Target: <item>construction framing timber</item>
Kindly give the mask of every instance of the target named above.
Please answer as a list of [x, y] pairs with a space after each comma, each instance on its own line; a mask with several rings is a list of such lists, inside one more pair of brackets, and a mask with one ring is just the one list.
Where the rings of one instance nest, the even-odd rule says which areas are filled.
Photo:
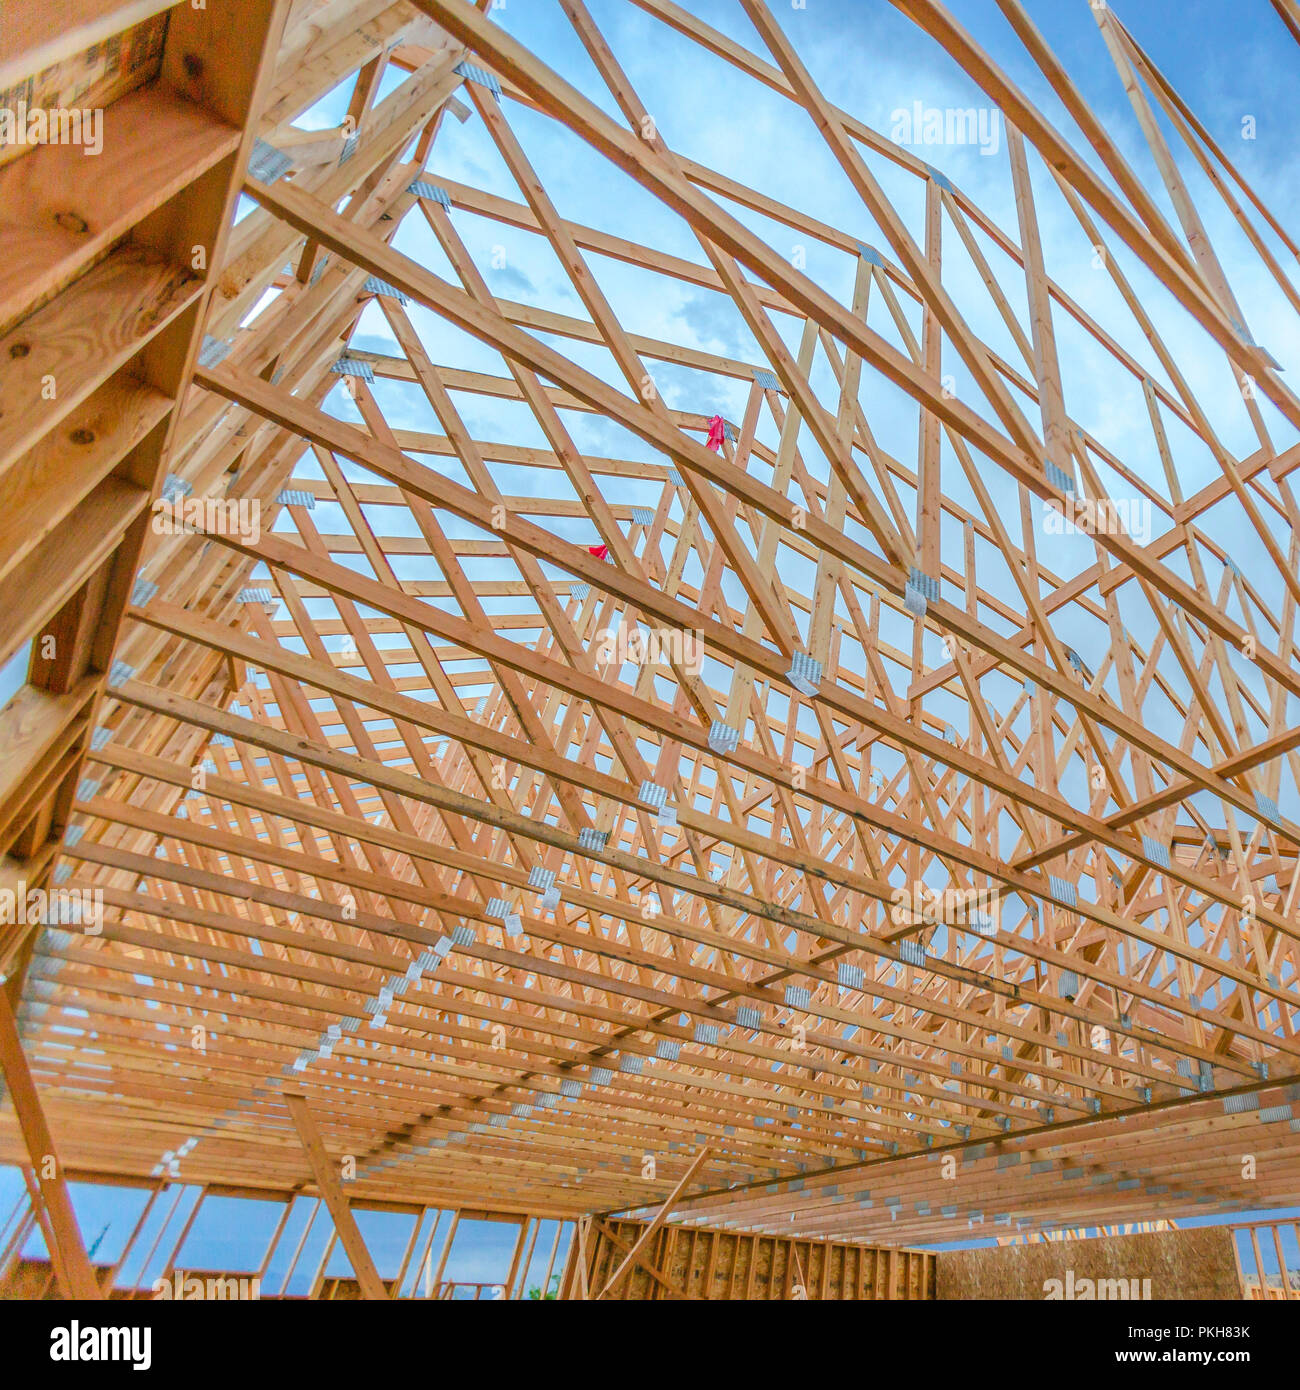
[[[402, 1292], [376, 1271], [353, 1211], [475, 1211], [513, 1223], [574, 1223], [562, 1297], [936, 1297], [933, 1245], [1300, 1206], [1300, 646], [1299, 402], [1248, 327], [1210, 233], [1229, 226], [1275, 324], [1300, 306], [1282, 262], [1300, 248], [1112, 7], [1091, 10], [1132, 112], [1121, 134], [1097, 117], [1019, 0], [988, 7], [1075, 134], [1068, 138], [937, 0], [881, 0], [998, 119], [1002, 216], [826, 95], [792, 12], [736, 0], [726, 34], [671, 0], [546, 0], [575, 87], [479, 0], [1, 0], [0, 108], [77, 107], [84, 139], [0, 139], [0, 660], [19, 672], [0, 718], [0, 1161], [22, 1168], [59, 1291], [99, 1295], [66, 1181], [200, 1185], [206, 1194], [323, 1201], [365, 1298]], [[675, 149], [729, 150], [691, 136], [713, 94], [764, 109], [764, 140], [798, 129], [798, 149], [715, 169]], [[694, 85], [700, 109], [655, 119], [631, 36]], [[578, 182], [601, 192], [610, 230], [564, 216]], [[1272, 0], [1253, 20], [1300, 41], [1296, 0]], [[827, 170], [820, 204], [794, 164], [812, 147]]]

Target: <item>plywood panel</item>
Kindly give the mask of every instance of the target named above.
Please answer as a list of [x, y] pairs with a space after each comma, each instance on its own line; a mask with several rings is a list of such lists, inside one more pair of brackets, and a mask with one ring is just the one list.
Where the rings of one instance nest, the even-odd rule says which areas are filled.
[[[1147, 1279], [1151, 1299], [1238, 1299], [1241, 1295], [1231, 1237], [1226, 1228], [1216, 1227], [938, 1253], [936, 1259], [937, 1297], [942, 1300], [1043, 1299], [1056, 1290], [1047, 1281], [1060, 1280], [1059, 1296], [1083, 1301], [1090, 1297], [1121, 1298], [1137, 1289], [1139, 1297], [1146, 1296]], [[1119, 1281], [1125, 1281], [1126, 1291], [1120, 1289]]]

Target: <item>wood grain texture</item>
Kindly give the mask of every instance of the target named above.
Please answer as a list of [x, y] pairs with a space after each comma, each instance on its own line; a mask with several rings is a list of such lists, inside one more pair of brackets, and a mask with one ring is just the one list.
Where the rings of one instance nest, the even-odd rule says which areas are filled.
[[196, 105], [156, 85], [126, 95], [103, 111], [103, 149], [97, 156], [76, 145], [45, 145], [0, 171], [0, 240], [7, 251], [0, 267], [0, 327], [12, 324], [20, 313], [32, 313], [107, 251], [113, 243], [238, 146], [239, 132]]
[[128, 246], [119, 249], [74, 283], [67, 293], [42, 308], [0, 338], [0, 358], [6, 365], [0, 380], [0, 471], [8, 467], [69, 416], [97, 387], [194, 302], [203, 285], [200, 279], [151, 251]]
[[[936, 1257], [938, 1299], [944, 1300], [1044, 1300], [1046, 1281], [1061, 1280], [1063, 1295], [1069, 1273], [1073, 1270], [1077, 1298], [1088, 1290], [1078, 1281], [1091, 1279], [1096, 1296], [1096, 1281], [1107, 1281], [1104, 1296], [1128, 1298], [1137, 1279], [1139, 1297], [1149, 1278], [1151, 1300], [1239, 1300], [1242, 1296], [1230, 1234], [1225, 1228], [1212, 1227], [1006, 1246], [976, 1250], [940, 1252]], [[1127, 1285], [1121, 1294], [1117, 1280]]]

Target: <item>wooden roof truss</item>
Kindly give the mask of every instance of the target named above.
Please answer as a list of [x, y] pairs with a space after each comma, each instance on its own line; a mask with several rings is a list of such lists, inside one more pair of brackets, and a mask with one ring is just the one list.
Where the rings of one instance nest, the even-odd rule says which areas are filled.
[[[1086, 159], [936, 2], [894, 0], [1002, 111], [1016, 226], [1002, 227], [950, 179], [829, 100], [764, 0], [740, 0], [762, 47], [747, 49], [668, 0], [635, 0], [645, 31], [704, 72], [724, 64], [825, 142], [855, 203], [852, 227], [835, 226], [673, 150], [583, 0], [557, 0], [594, 84], [579, 92], [468, 0], [230, 0], [247, 40], [198, 11], [103, 2], [93, 41], [151, 9], [170, 23], [156, 77], [110, 105], [104, 157], [74, 194], [71, 149], [42, 148], [0, 171], [42, 213], [78, 198], [86, 234], [3, 228], [25, 257], [0, 272], [5, 383], [0, 435], [5, 650], [59, 628], [59, 650], [3, 714], [5, 882], [101, 894], [100, 930], [15, 924], [0, 941], [32, 1068], [64, 1160], [83, 1169], [286, 1190], [312, 1181], [284, 1093], [306, 1094], [328, 1151], [356, 1156], [356, 1195], [552, 1214], [651, 1210], [709, 1146], [674, 1218], [913, 1245], [985, 1222], [1022, 1230], [1300, 1200], [1292, 1116], [1298, 1074], [1296, 632], [1300, 405], [1249, 331], [1184, 176], [1207, 180], [1291, 310], [1293, 241], [1110, 8], [1095, 16], [1162, 184], [1141, 181], [1015, 0], [998, 6], [1096, 156]], [[534, 164], [541, 121], [615, 189], [636, 186], [692, 238], [687, 256], [565, 218]], [[616, 266], [653, 299], [685, 285], [730, 316], [756, 350], [742, 359], [632, 331], [605, 288]], [[1057, 280], [1043, 225], [1068, 216], [1124, 322], [1107, 328]], [[515, 185], [507, 197], [437, 173], [448, 114], [481, 134]], [[1142, 458], [1069, 413], [1090, 370], [1147, 415]], [[546, 247], [556, 292], [521, 303], [493, 290], [493, 236]], [[1042, 504], [1112, 517], [1122, 495], [1155, 519], [1144, 538], [1105, 523], [1068, 551], [1043, 534]], [[1230, 448], [1200, 385], [1216, 372], [1254, 443]], [[348, 120], [322, 132], [292, 123], [355, 73]], [[779, 249], [792, 234], [837, 271], [818, 280]], [[381, 313], [395, 351], [352, 340], [366, 308]], [[438, 249], [446, 274], [397, 248], [408, 225]], [[195, 73], [185, 26], [211, 48], [218, 85]], [[47, 342], [60, 355], [58, 406], [41, 405]], [[710, 449], [711, 400], [744, 399]], [[162, 151], [133, 181], [127, 135]], [[207, 270], [185, 271], [188, 246], [216, 248]], [[879, 431], [908, 401], [911, 437]], [[189, 524], [157, 533], [156, 498]]]

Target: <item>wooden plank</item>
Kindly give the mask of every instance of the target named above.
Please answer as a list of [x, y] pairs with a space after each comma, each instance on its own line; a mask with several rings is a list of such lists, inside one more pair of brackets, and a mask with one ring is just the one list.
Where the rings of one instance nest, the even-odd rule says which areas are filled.
[[164, 394], [144, 384], [115, 379], [105, 384], [67, 417], [58, 431], [50, 433], [0, 479], [0, 579], [39, 546], [165, 416], [172, 403]]
[[133, 93], [106, 109], [102, 117], [102, 153], [88, 159], [86, 147], [75, 145], [43, 145], [0, 171], [0, 234], [8, 251], [0, 271], [0, 330], [42, 305], [142, 220], [238, 147], [239, 133], [202, 109], [159, 87], [152, 86]]
[[51, 1254], [61, 1265], [71, 1298], [97, 1300], [103, 1296], [86, 1254], [60, 1161], [28, 1066], [7, 992], [0, 988], [0, 1065], [18, 1118], [31, 1167], [34, 1172], [52, 1238]]
[[203, 286], [198, 278], [149, 249], [129, 246], [119, 249], [76, 282], [69, 290], [0, 338], [0, 359], [6, 363], [0, 410], [0, 470], [9, 468], [93, 395], [98, 386], [195, 301]]
[[[143, 516], [150, 499], [146, 490], [112, 479], [83, 500], [66, 517], [63, 525], [49, 535], [0, 581], [0, 650], [9, 651], [41, 632], [43, 626], [113, 553], [130, 526]], [[39, 593], [39, 606], [33, 606], [28, 599]]]
[[305, 1095], [285, 1091], [284, 1099], [306, 1154], [319, 1191], [332, 1217], [335, 1230], [347, 1253], [364, 1298], [384, 1301], [388, 1294], [376, 1271], [333, 1165], [325, 1149]]
[[709, 1157], [709, 1151], [707, 1147], [700, 1150], [645, 1229], [634, 1243], [624, 1259], [608, 1282], [597, 1296], [597, 1300], [607, 1297], [619, 1284], [634, 1262], [638, 1260], [645, 1246], [667, 1219], [677, 1201]]

